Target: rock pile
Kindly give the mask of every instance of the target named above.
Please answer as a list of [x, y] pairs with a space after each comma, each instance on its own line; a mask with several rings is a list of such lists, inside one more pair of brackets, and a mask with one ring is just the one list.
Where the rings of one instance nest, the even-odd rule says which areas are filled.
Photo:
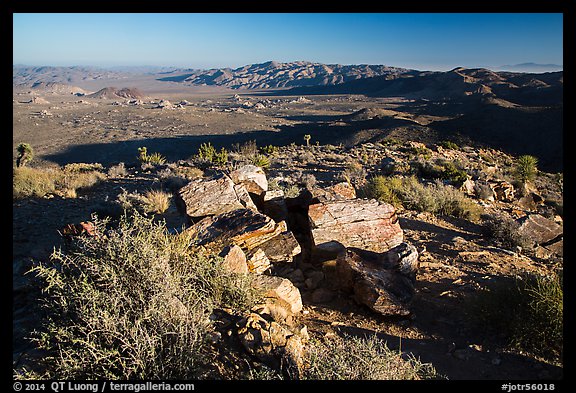
[[[305, 276], [299, 268], [303, 262], [303, 254], [321, 258], [336, 257], [335, 268], [337, 289], [382, 315], [406, 316], [410, 314], [409, 305], [413, 295], [418, 263], [418, 254], [413, 246], [403, 242], [403, 233], [397, 220], [393, 206], [373, 200], [357, 199], [353, 187], [346, 183], [340, 183], [327, 188], [314, 190], [310, 199], [298, 208], [307, 211], [307, 225], [298, 226], [298, 220], [290, 220], [291, 213], [282, 192], [269, 192], [266, 176], [261, 168], [251, 165], [247, 165], [228, 174], [220, 173], [208, 178], [193, 180], [179, 190], [177, 197], [178, 206], [192, 223], [187, 229], [197, 246], [211, 250], [223, 258], [223, 264], [231, 271], [241, 274], [255, 274], [254, 285], [263, 293], [265, 301], [236, 324], [238, 338], [248, 352], [263, 361], [275, 366], [283, 364], [292, 375], [297, 376], [304, 366], [303, 356], [307, 339], [305, 328], [294, 323], [294, 319], [303, 309], [301, 292], [293, 282], [312, 290], [312, 301], [330, 301], [335, 294], [318, 285], [327, 278], [322, 271], [307, 271]], [[273, 273], [288, 265], [294, 266], [288, 278], [278, 276]], [[288, 222], [296, 226], [290, 229]], [[312, 241], [301, 241], [305, 237]]]

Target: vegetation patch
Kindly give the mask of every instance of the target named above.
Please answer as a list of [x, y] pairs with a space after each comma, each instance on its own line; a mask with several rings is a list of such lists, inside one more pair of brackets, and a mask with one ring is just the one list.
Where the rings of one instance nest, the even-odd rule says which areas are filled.
[[238, 275], [223, 269], [220, 258], [191, 248], [193, 238], [185, 232], [175, 235], [169, 235], [164, 225], [135, 213], [122, 216], [118, 228], [105, 230], [106, 222], [94, 220], [96, 237], [79, 237], [70, 250], [54, 252], [49, 262], [44, 263], [32, 270], [43, 284], [44, 304], [48, 317], [43, 329], [34, 339], [38, 346], [49, 354], [43, 359], [45, 372], [35, 377], [46, 379], [195, 379], [213, 360], [213, 351], [208, 343], [208, 333], [212, 330], [210, 316], [215, 307], [226, 307], [240, 311], [246, 311], [255, 304], [258, 295], [252, 288], [249, 275]]
[[562, 354], [563, 346], [563, 280], [561, 274], [553, 274], [546, 276], [534, 274], [525, 274], [508, 281], [503, 281], [480, 292], [472, 302], [471, 311], [472, 317], [481, 328], [503, 336], [507, 344], [516, 349], [529, 352], [535, 355], [551, 360], [559, 360]]

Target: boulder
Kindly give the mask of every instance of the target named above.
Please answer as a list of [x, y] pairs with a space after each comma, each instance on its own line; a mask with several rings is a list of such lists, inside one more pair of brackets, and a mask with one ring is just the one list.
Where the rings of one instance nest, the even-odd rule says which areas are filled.
[[312, 238], [316, 250], [331, 254], [337, 254], [346, 247], [355, 247], [376, 252], [384, 252], [400, 244], [403, 240], [403, 233], [392, 205], [373, 200], [353, 199], [352, 200], [332, 201], [315, 204], [309, 206], [308, 216], [310, 223]]
[[194, 218], [202, 217], [212, 215], [217, 215], [238, 209], [242, 209], [246, 208], [256, 210], [254, 205], [246, 191], [241, 185], [235, 185], [231, 179], [224, 174], [220, 174], [208, 179], [199, 179], [193, 180], [179, 190], [176, 201], [181, 210], [183, 210], [187, 216]]
[[407, 243], [401, 244], [384, 253], [375, 253], [353, 248], [348, 248], [338, 255], [336, 268], [339, 287], [345, 291], [353, 294], [356, 301], [385, 316], [406, 316], [410, 314], [408, 306], [415, 292], [414, 286], [416, 274], [418, 267], [418, 254], [415, 247]]
[[298, 334], [292, 332], [287, 328], [276, 322], [269, 322], [257, 313], [251, 313], [237, 324], [238, 328], [237, 333], [240, 341], [248, 353], [257, 358], [274, 369], [281, 367], [290, 375], [292, 379], [298, 379], [305, 366], [304, 345], [306, 338]]
[[461, 187], [461, 189], [466, 195], [471, 196], [476, 196], [475, 183], [473, 180], [469, 179], [465, 180], [467, 181], [464, 181]]
[[317, 188], [312, 191], [312, 198], [317, 202], [338, 201], [356, 199], [356, 193], [354, 187], [350, 183], [346, 182], [341, 182], [325, 188]]
[[513, 185], [505, 181], [501, 180], [502, 181], [490, 182], [489, 183], [494, 193], [496, 200], [507, 202], [514, 202], [515, 191]]
[[284, 198], [284, 192], [281, 190], [276, 190], [272, 191], [267, 191], [264, 196], [263, 203], [263, 212], [267, 215], [272, 218], [277, 222], [279, 222], [287, 219], [288, 215], [288, 210], [286, 202]]
[[249, 269], [248, 268], [246, 255], [241, 248], [235, 245], [231, 245], [224, 248], [219, 255], [223, 258], [223, 266], [230, 271], [236, 273], [243, 274], [248, 273]]
[[235, 184], [242, 184], [248, 192], [258, 195], [263, 195], [268, 189], [268, 184], [266, 176], [262, 168], [254, 165], [246, 165], [231, 172], [230, 177]]
[[246, 253], [248, 269], [253, 272], [261, 273], [269, 268], [271, 262], [293, 262], [293, 257], [301, 252], [301, 248], [291, 232], [287, 228], [285, 220], [278, 223], [274, 222], [271, 218], [250, 209], [238, 209], [215, 216], [207, 217], [187, 229], [194, 234], [197, 245], [209, 246], [213, 248], [220, 249], [233, 245], [240, 247]]
[[302, 301], [300, 291], [292, 283], [289, 279], [275, 276], [263, 275], [256, 277], [254, 281], [255, 287], [263, 291], [268, 302], [274, 303], [286, 309], [289, 313], [294, 314], [300, 312], [302, 309]]
[[563, 227], [555, 222], [544, 217], [538, 214], [530, 214], [517, 220], [520, 225], [518, 229], [518, 233], [528, 238], [535, 243], [539, 245], [553, 240], [563, 234]]

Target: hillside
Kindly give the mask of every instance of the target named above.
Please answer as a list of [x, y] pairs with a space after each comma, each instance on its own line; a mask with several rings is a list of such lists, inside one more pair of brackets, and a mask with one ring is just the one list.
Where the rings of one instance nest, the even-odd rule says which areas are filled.
[[86, 96], [87, 98], [108, 99], [116, 99], [120, 98], [125, 99], [141, 99], [145, 97], [143, 93], [137, 88], [125, 88], [119, 89], [115, 87], [106, 87], [96, 92]]
[[[365, 143], [349, 149], [334, 145], [257, 146], [254, 142], [225, 148], [228, 155], [217, 160], [197, 151], [189, 159], [172, 162], [136, 161], [136, 149], [127, 163], [105, 166], [98, 163], [37, 164], [15, 169], [13, 187], [14, 374], [47, 372], [49, 377], [91, 378], [107, 373], [115, 378], [242, 379], [348, 379], [555, 380], [563, 378], [561, 306], [559, 319], [541, 320], [523, 307], [532, 291], [513, 292], [538, 276], [545, 287], [563, 272], [563, 177], [540, 171], [523, 187], [514, 173], [516, 158], [497, 150], [389, 140], [383, 143]], [[24, 187], [29, 171], [37, 171], [35, 187]], [[359, 120], [379, 115], [378, 111], [358, 111]], [[58, 299], [40, 311], [38, 298]], [[249, 288], [266, 291], [264, 298], [251, 298]], [[41, 343], [28, 340], [40, 330], [46, 333]], [[546, 305], [557, 306], [558, 298], [549, 293]], [[46, 310], [51, 310], [52, 324], [42, 324]], [[47, 358], [45, 349], [59, 356]], [[55, 187], [41, 187], [52, 180]]]

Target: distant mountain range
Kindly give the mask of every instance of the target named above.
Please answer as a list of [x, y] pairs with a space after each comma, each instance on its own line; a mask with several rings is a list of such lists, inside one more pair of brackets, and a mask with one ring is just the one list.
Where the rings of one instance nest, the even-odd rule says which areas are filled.
[[324, 64], [301, 61], [285, 63], [270, 61], [265, 63], [248, 65], [234, 69], [227, 68], [204, 70], [189, 72], [175, 71], [157, 79], [161, 81], [177, 82], [189, 85], [217, 85], [236, 89], [240, 88], [255, 89], [280, 88], [303, 86], [319, 86], [334, 85], [363, 78], [380, 76], [388, 78], [392, 78], [410, 71], [406, 69], [381, 65], [354, 65]]
[[540, 64], [529, 62], [530, 63], [525, 63], [513, 65], [504, 65], [496, 68], [496, 70], [503, 71], [523, 72], [534, 73], [554, 72], [559, 71], [563, 71], [563, 66], [555, 64]]

